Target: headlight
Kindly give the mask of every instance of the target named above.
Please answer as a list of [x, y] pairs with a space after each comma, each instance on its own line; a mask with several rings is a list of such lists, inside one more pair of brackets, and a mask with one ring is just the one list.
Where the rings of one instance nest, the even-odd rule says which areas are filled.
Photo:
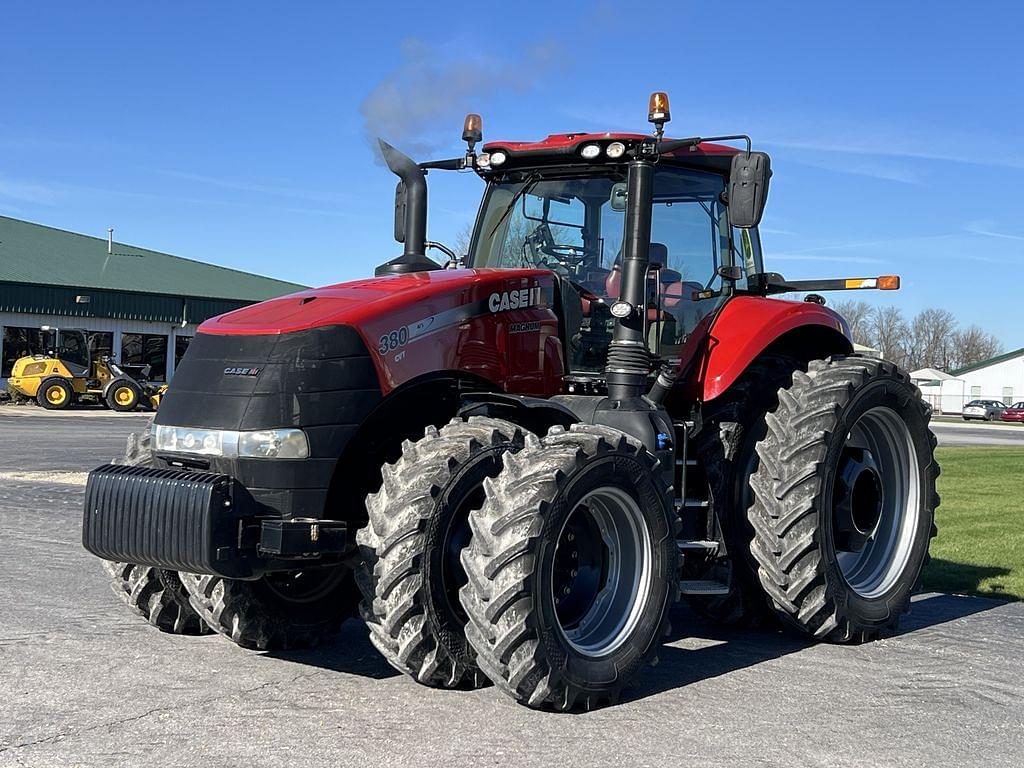
[[308, 442], [305, 433], [299, 429], [277, 429], [275, 430], [245, 431], [238, 433], [238, 454], [243, 457], [293, 459], [307, 458], [309, 454]]
[[309, 457], [308, 438], [302, 430], [293, 428], [246, 431], [206, 429], [165, 425], [154, 425], [154, 442], [156, 451], [229, 458], [253, 458], [300, 459]]

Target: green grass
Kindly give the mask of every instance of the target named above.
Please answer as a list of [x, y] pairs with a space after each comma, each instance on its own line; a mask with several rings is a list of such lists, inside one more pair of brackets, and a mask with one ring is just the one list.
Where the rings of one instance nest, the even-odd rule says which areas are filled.
[[932, 561], [924, 572], [924, 586], [927, 590], [959, 593], [1013, 600], [1024, 600], [1024, 448], [939, 448], [936, 453], [942, 472], [938, 482], [941, 504], [936, 513], [936, 521], [939, 531], [931, 546]]

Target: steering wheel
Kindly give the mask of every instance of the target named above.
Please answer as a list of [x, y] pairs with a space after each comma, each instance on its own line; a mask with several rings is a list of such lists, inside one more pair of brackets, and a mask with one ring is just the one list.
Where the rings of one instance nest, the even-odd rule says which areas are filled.
[[539, 250], [544, 254], [550, 256], [566, 261], [582, 261], [586, 254], [584, 248], [572, 245], [552, 244], [546, 244], [541, 246]]

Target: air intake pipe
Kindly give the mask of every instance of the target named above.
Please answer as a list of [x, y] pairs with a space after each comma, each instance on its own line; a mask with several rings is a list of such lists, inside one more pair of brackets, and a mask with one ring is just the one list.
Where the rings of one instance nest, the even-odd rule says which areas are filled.
[[377, 267], [374, 273], [378, 276], [441, 269], [440, 265], [426, 257], [427, 187], [425, 173], [412, 159], [382, 140], [378, 139], [381, 152], [390, 170], [401, 179], [395, 197], [395, 239], [404, 243], [404, 251], [402, 255]]
[[609, 397], [613, 400], [622, 401], [640, 397], [645, 392], [650, 369], [650, 353], [645, 335], [646, 315], [646, 290], [649, 262], [654, 174], [654, 164], [648, 159], [636, 159], [629, 163], [627, 182], [627, 202], [622, 260], [622, 275], [619, 302], [629, 304], [629, 314], [617, 319], [609, 349], [605, 371]]

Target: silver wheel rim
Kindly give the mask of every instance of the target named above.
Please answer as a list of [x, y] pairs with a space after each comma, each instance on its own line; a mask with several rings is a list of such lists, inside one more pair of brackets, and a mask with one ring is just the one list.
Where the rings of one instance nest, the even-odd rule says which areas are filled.
[[908, 426], [896, 412], [887, 407], [876, 407], [865, 412], [850, 429], [841, 455], [833, 495], [833, 541], [840, 570], [849, 587], [862, 598], [871, 599], [885, 595], [901, 577], [911, 557], [919, 520], [920, 483], [917, 456]]
[[[576, 506], [563, 524], [555, 551], [555, 572], [551, 581], [552, 598], [556, 607], [558, 629], [575, 651], [590, 658], [614, 653], [633, 632], [645, 610], [653, 577], [653, 550], [649, 528], [636, 501], [623, 490], [609, 486], [590, 491]], [[595, 586], [591, 577], [589, 589], [579, 583], [584, 580], [574, 570], [560, 578], [558, 564], [575, 560], [601, 569]], [[574, 598], [583, 607], [569, 616], [559, 607]], [[589, 538], [590, 543], [585, 552], [576, 552], [588, 543], [580, 538]], [[589, 537], [577, 536], [576, 531], [591, 532]]]

